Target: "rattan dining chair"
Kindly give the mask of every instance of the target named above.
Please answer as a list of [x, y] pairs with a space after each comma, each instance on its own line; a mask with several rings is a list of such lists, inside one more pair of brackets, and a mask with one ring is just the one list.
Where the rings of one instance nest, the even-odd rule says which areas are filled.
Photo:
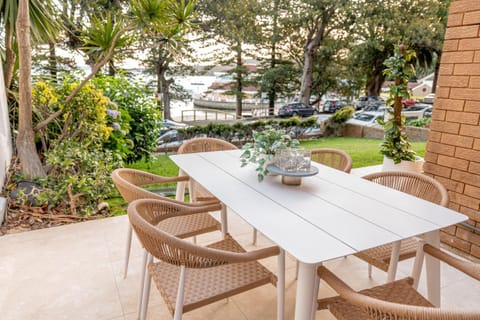
[[[206, 137], [204, 138], [196, 138], [185, 141], [179, 148], [177, 152], [178, 154], [193, 153], [204, 152], [217, 151], [228, 150], [232, 150], [239, 149], [235, 145], [227, 141], [216, 138]], [[190, 180], [188, 190], [189, 188], [190, 198], [193, 201], [198, 200], [199, 197], [214, 197], [200, 185], [193, 180]], [[184, 197], [185, 189], [185, 183], [178, 183], [177, 186], [177, 190], [176, 192], [178, 200]], [[186, 176], [180, 169], [179, 176]], [[190, 190], [195, 190], [194, 195]]]
[[[284, 319], [284, 260], [284, 251], [277, 246], [269, 247], [247, 252], [228, 234], [220, 241], [206, 246], [202, 246], [183, 240], [162, 228], [162, 223], [172, 219], [177, 219], [188, 215], [193, 216], [200, 214], [205, 210], [209, 210], [208, 206], [194, 208], [181, 204], [163, 200], [142, 199], [132, 202], [128, 208], [128, 216], [134, 230], [144, 248], [151, 254], [148, 265], [148, 273], [145, 280], [141, 319], [145, 318], [150, 292], [150, 283], [152, 278], [175, 320], [181, 319], [184, 313], [214, 302], [269, 283], [276, 285], [278, 289], [277, 306], [277, 319]], [[276, 276], [257, 261], [269, 257], [278, 255], [278, 282]]]
[[[147, 198], [152, 199], [165, 199], [168, 201], [176, 202], [176, 200], [170, 199], [142, 188], [149, 185], [175, 183], [188, 181], [190, 179], [186, 176], [180, 177], [165, 177], [134, 169], [120, 168], [113, 171], [111, 175], [114, 184], [124, 200], [129, 203], [135, 200]], [[192, 217], [183, 217], [180, 221], [171, 224], [167, 229], [182, 238], [185, 238], [222, 229], [220, 223], [207, 212], [203, 214]], [[132, 234], [132, 230], [129, 223], [127, 233], [127, 238], [125, 251], [124, 274], [125, 278], [127, 274], [131, 248]], [[215, 210], [220, 210], [220, 204], [217, 199], [213, 198], [201, 198], [205, 202], [217, 204], [218, 208]], [[191, 204], [195, 206], [198, 204]]]
[[423, 259], [423, 252], [444, 262], [475, 279], [480, 281], [480, 265], [469, 261], [461, 260], [447, 253], [428, 244], [423, 244], [418, 252], [412, 276], [372, 288], [356, 292], [324, 266], [318, 267], [318, 275], [340, 295], [318, 300], [317, 309], [328, 309], [337, 319], [348, 320], [374, 320], [395, 319], [428, 320], [480, 320], [480, 308], [476, 305], [476, 309], [468, 310], [436, 308], [416, 290]]
[[344, 151], [336, 149], [326, 148], [316, 149], [311, 150], [311, 160], [316, 162], [336, 169], [348, 173], [350, 173], [352, 166], [352, 160], [349, 154]]
[[[413, 172], [387, 171], [367, 175], [362, 178], [414, 196], [446, 207], [448, 201], [448, 193], [444, 186], [436, 180], [428, 176]], [[409, 238], [397, 243], [384, 245], [360, 252], [354, 255], [370, 264], [368, 268], [369, 277], [371, 277], [372, 269], [372, 265], [388, 273], [387, 282], [394, 281], [398, 262], [415, 256], [417, 242], [415, 238]], [[399, 254], [392, 260], [392, 249], [398, 250]]]

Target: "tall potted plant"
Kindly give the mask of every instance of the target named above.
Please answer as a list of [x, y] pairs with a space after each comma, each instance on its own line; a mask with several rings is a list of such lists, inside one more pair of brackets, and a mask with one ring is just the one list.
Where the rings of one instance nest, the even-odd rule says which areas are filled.
[[399, 45], [395, 50], [393, 56], [387, 59], [384, 63], [386, 67], [384, 73], [387, 77], [391, 78], [395, 81], [390, 87], [389, 97], [387, 101], [387, 105], [393, 105], [393, 110], [389, 111], [387, 119], [380, 119], [378, 123], [384, 127], [384, 139], [381, 145], [380, 151], [384, 156], [383, 170], [408, 170], [421, 171], [421, 163], [416, 163], [417, 158], [416, 153], [412, 150], [406, 134], [404, 130], [405, 119], [402, 115], [402, 100], [411, 98], [408, 88], [408, 82], [410, 77], [415, 74], [415, 69], [413, 63], [416, 56], [414, 50], [407, 50], [404, 45]]

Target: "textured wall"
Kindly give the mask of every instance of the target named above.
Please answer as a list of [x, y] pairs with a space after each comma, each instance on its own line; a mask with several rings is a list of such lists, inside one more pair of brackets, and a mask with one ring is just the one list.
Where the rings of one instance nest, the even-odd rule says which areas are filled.
[[[450, 200], [449, 207], [470, 216], [469, 224], [480, 228], [480, 47], [480, 1], [462, 0], [453, 0], [450, 6], [448, 24], [445, 39], [431, 125], [424, 167], [425, 172], [434, 177], [448, 188]], [[442, 234], [442, 241], [460, 250], [480, 258], [480, 235], [458, 225], [447, 229]]]

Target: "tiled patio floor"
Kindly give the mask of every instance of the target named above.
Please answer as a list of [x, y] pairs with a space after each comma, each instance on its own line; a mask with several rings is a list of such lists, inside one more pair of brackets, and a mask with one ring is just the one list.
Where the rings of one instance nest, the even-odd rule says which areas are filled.
[[[70, 319], [129, 320], [136, 318], [137, 293], [140, 275], [141, 251], [138, 242], [134, 241], [128, 277], [123, 279], [122, 274], [127, 216], [117, 217], [0, 237], [0, 320], [43, 320]], [[184, 319], [239, 320], [275, 319], [276, 307], [276, 289], [272, 286], [265, 286], [237, 296], [185, 314]], [[446, 266], [442, 266], [442, 303], [447, 306], [458, 307], [480, 307], [480, 285]], [[374, 270], [372, 279], [367, 278], [367, 265], [354, 257], [347, 257], [325, 263], [353, 287], [359, 289], [381, 283], [386, 279], [384, 272]], [[252, 228], [230, 211], [229, 216], [229, 226], [231, 234], [248, 249], [252, 249]], [[295, 260], [287, 255], [286, 306], [286, 319], [293, 319], [295, 291]], [[148, 319], [172, 319], [156, 289], [152, 287]], [[401, 262], [398, 277], [410, 274], [412, 261]], [[199, 237], [199, 244], [221, 237], [219, 232]], [[322, 284], [319, 296], [333, 295], [332, 290]], [[276, 270], [276, 258], [264, 260], [267, 267]], [[328, 312], [317, 312], [316, 319], [332, 319]], [[259, 234], [258, 246], [270, 245], [269, 240]], [[422, 278], [421, 290], [425, 290]]]

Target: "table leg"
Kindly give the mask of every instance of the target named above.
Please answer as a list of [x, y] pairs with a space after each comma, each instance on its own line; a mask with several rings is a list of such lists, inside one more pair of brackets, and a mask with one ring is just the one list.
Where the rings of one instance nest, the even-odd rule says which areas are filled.
[[[427, 284], [427, 292], [429, 301], [436, 306], [440, 308], [440, 261], [437, 259], [428, 255], [425, 255], [426, 274]], [[440, 230], [435, 230], [424, 235], [425, 241], [431, 245], [437, 248], [440, 246]]]
[[304, 263], [300, 261], [299, 268], [297, 286], [296, 300], [295, 307], [295, 320], [310, 320], [312, 312], [314, 297], [313, 297], [315, 290], [315, 282], [316, 264], [312, 264]]

